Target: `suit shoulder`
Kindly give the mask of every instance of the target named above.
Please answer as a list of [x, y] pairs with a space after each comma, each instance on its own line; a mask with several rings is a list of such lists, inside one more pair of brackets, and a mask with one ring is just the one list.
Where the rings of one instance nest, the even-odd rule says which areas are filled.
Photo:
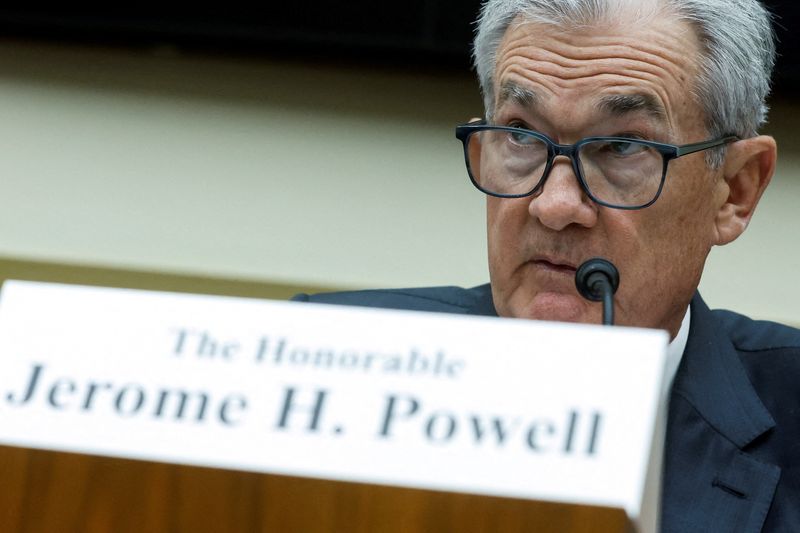
[[789, 326], [769, 321], [755, 320], [734, 312], [716, 309], [713, 313], [718, 322], [724, 329], [738, 351], [743, 352], [752, 352], [782, 350], [797, 351], [800, 355], [800, 330]]
[[331, 304], [360, 306], [392, 309], [457, 313], [468, 313], [481, 299], [486, 297], [490, 290], [488, 284], [468, 289], [454, 286], [393, 289], [385, 289], [350, 291], [314, 294], [315, 295], [299, 294], [295, 296], [291, 300]]
[[[800, 379], [800, 330], [773, 322], [754, 320], [732, 312], [715, 311], [718, 326], [722, 326], [737, 352], [749, 380], [764, 407], [770, 414], [774, 422], [774, 429], [761, 437], [760, 443], [751, 453], [762, 461], [780, 465], [784, 468], [795, 463], [798, 451], [797, 442], [800, 435], [800, 398], [797, 394], [797, 384]], [[784, 493], [782, 506], [796, 496], [785, 492], [800, 489], [796, 482], [784, 483], [783, 479], [793, 475], [790, 469], [783, 472], [780, 491]]]

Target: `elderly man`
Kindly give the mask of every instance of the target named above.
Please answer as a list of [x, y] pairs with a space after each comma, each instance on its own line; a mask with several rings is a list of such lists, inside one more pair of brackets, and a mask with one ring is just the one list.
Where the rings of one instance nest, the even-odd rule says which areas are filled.
[[475, 63], [485, 100], [485, 119], [457, 127], [457, 136], [463, 141], [468, 172], [475, 186], [487, 195], [490, 285], [470, 289], [444, 288], [354, 292], [296, 298], [321, 302], [592, 323], [600, 322], [600, 306], [579, 296], [574, 283], [576, 267], [592, 256], [606, 257], [619, 267], [622, 282], [615, 296], [618, 324], [668, 330], [675, 374], [669, 401], [663, 486], [662, 525], [664, 531], [800, 531], [800, 332], [779, 325], [753, 321], [729, 312], [711, 312], [695, 292], [711, 246], [728, 244], [744, 232], [772, 175], [777, 155], [774, 139], [756, 134], [766, 117], [765, 101], [775, 54], [769, 16], [757, 0], [489, 0], [483, 7], [475, 43]]

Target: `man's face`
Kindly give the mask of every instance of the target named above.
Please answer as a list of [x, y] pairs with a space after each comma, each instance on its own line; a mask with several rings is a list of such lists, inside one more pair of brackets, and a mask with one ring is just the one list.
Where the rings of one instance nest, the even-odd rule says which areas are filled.
[[[714, 217], [726, 198], [726, 187], [720, 171], [709, 169], [702, 151], [670, 162], [664, 189], [656, 204], [642, 210], [628, 211], [602, 207], [593, 203], [581, 189], [567, 157], [558, 157], [543, 188], [533, 196], [517, 199], [487, 198], [487, 215], [490, 273], [495, 307], [501, 316], [593, 323], [601, 322], [601, 307], [580, 297], [573, 283], [576, 266], [596, 255], [611, 260], [620, 270], [621, 283], [615, 298], [617, 324], [666, 329], [675, 335], [697, 284], [709, 249], [717, 240]], [[518, 126], [544, 133], [559, 143], [573, 143], [587, 136], [626, 136], [682, 145], [707, 139], [703, 113], [691, 94], [696, 80], [699, 43], [688, 24], [660, 17], [645, 24], [621, 24], [571, 32], [533, 23], [512, 24], [499, 48], [495, 80], [496, 103], [493, 119], [494, 124]]]

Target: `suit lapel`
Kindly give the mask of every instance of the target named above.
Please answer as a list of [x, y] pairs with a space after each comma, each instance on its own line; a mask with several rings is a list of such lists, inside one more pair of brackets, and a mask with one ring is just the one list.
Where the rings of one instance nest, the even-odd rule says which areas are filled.
[[755, 392], [731, 342], [723, 331], [719, 331], [715, 317], [697, 294], [692, 302], [690, 334], [681, 364], [675, 379], [670, 402], [665, 450], [662, 524], [664, 532], [709, 531], [753, 533], [760, 531], [771, 503], [780, 474], [779, 467], [757, 461], [742, 450], [753, 443], [760, 436], [774, 427], [774, 421]]

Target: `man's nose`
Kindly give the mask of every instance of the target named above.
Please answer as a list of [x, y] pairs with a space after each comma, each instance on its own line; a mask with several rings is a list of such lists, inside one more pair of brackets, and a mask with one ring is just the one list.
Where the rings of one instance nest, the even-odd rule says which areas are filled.
[[536, 218], [545, 226], [556, 231], [560, 231], [572, 224], [577, 224], [584, 227], [592, 227], [597, 221], [597, 207], [583, 190], [569, 161], [565, 158], [559, 157], [555, 161], [540, 191], [533, 196], [529, 204], [529, 214]]

